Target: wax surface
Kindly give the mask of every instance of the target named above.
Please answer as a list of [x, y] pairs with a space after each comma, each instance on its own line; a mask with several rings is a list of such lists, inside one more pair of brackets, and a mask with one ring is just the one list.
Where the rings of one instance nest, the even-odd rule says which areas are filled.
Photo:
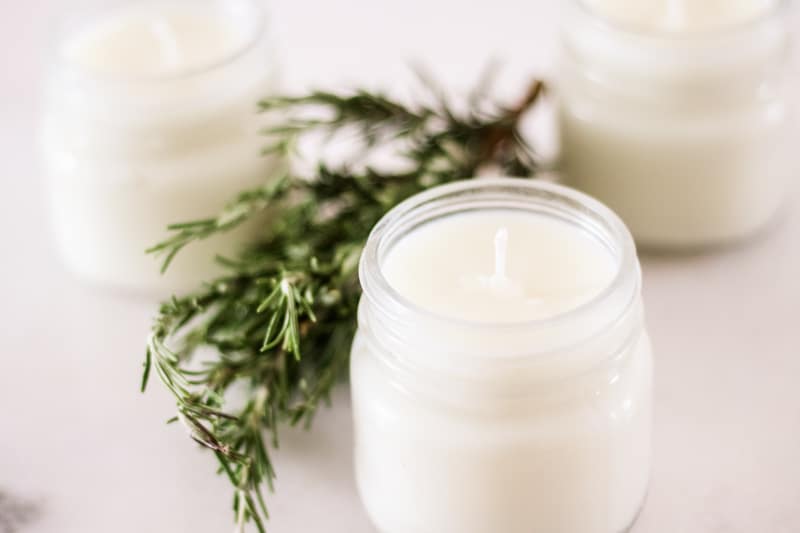
[[[551, 317], [568, 311], [593, 298], [611, 283], [617, 270], [616, 260], [602, 244], [585, 232], [570, 224], [535, 214], [516, 211], [490, 211], [454, 215], [423, 225], [402, 238], [388, 252], [382, 264], [384, 275], [391, 286], [416, 305], [447, 317], [485, 322], [517, 322]], [[503, 254], [504, 276], [496, 276], [498, 231], [505, 233], [507, 254]]]
[[640, 29], [651, 30], [694, 31], [736, 25], [759, 16], [767, 11], [775, 4], [775, 0], [584, 0], [587, 6], [593, 10], [611, 19], [628, 24]]
[[167, 2], [147, 3], [121, 10], [95, 24], [91, 24], [64, 45], [63, 51], [68, 60], [94, 72], [113, 75], [144, 76], [176, 74], [210, 66], [234, 53], [245, 44], [248, 33], [241, 23], [237, 24], [233, 15], [208, 2], [195, 4]]

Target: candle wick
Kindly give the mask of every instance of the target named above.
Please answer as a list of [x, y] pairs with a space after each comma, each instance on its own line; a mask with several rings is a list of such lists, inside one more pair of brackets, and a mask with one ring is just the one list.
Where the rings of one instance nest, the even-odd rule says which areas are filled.
[[178, 64], [180, 57], [180, 51], [173, 27], [164, 17], [159, 17], [151, 23], [151, 31], [158, 41], [162, 54], [165, 66], [169, 67], [173, 67]]
[[495, 256], [495, 270], [493, 278], [497, 283], [507, 279], [506, 272], [509, 233], [507, 227], [501, 227], [496, 233], [494, 238]]
[[501, 227], [496, 233], [494, 239], [495, 264], [494, 273], [486, 276], [482, 275], [476, 277], [462, 277], [462, 283], [465, 287], [487, 289], [502, 298], [523, 298], [528, 305], [539, 305], [543, 302], [540, 298], [530, 297], [526, 295], [523, 287], [508, 277], [507, 272], [508, 252], [509, 230], [505, 227]]

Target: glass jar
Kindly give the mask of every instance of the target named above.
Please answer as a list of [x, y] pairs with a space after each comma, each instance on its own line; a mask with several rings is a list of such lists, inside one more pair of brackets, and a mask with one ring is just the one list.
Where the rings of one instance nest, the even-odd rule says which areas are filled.
[[226, 234], [193, 244], [178, 256], [164, 277], [159, 274], [160, 262], [144, 251], [168, 236], [167, 225], [213, 217], [240, 191], [264, 184], [278, 163], [261, 155], [263, 139], [257, 134], [264, 124], [258, 113], [257, 102], [276, 89], [277, 71], [265, 11], [257, 0], [145, 0], [120, 3], [75, 15], [60, 33], [49, 66], [43, 114], [42, 152], [53, 225], [60, 250], [68, 267], [86, 280], [119, 287], [162, 293], [188, 289], [218, 272], [213, 256], [231, 254], [263, 228], [262, 221], [253, 221]]
[[[356, 479], [363, 503], [380, 533], [621, 533], [631, 525], [644, 501], [650, 468], [652, 364], [650, 343], [644, 326], [640, 271], [633, 242], [625, 226], [611, 211], [593, 199], [563, 186], [512, 179], [477, 179], [432, 189], [397, 206], [374, 228], [361, 258], [360, 275], [363, 291], [351, 361], [351, 383], [355, 436]], [[619, 265], [612, 282], [591, 300], [574, 309], [539, 320], [499, 323], [452, 319], [418, 307], [389, 285], [383, 271], [384, 259], [396, 243], [426, 223], [454, 215], [492, 210], [515, 210], [565, 222], [587, 239], [597, 240]]]
[[[665, 249], [691, 249], [740, 240], [755, 233], [773, 219], [786, 197], [787, 184], [796, 169], [791, 146], [789, 1], [763, 2], [738, 18], [734, 9], [744, 2], [729, 2], [692, 26], [679, 29], [646, 26], [644, 22], [619, 19], [624, 14], [635, 19], [633, 8], [615, 14], [612, 1], [568, 0], [563, 18], [561, 55], [557, 77], [564, 181], [603, 201], [623, 218], [640, 246]], [[695, 7], [711, 9], [699, 2]]]

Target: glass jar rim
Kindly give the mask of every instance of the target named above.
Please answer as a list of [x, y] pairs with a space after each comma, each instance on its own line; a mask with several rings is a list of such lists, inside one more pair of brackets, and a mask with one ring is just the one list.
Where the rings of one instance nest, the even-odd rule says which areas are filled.
[[[407, 199], [388, 212], [372, 230], [362, 253], [359, 268], [359, 276], [364, 296], [377, 308], [391, 314], [390, 306], [420, 319], [477, 329], [547, 328], [589, 313], [626, 286], [633, 272], [635, 277], [624, 312], [633, 304], [640, 289], [641, 279], [635, 244], [629, 230], [618, 216], [601, 202], [577, 190], [558, 184], [522, 178], [500, 177], [483, 177], [462, 180], [436, 187]], [[606, 240], [611, 239], [614, 243], [605, 242], [606, 247], [613, 243], [617, 260], [617, 269], [611, 282], [592, 298], [571, 309], [549, 317], [517, 321], [479, 321], [446, 316], [420, 306], [404, 296], [391, 285], [383, 274], [381, 260], [387, 239], [398, 238], [392, 234], [402, 225], [427, 210], [449, 206], [452, 210], [432, 216], [421, 223], [462, 212], [488, 210], [477, 206], [471, 209], [461, 196], [466, 194], [470, 200], [488, 199], [492, 194], [523, 199], [538, 196], [540, 205], [550, 204], [553, 208], [560, 202], [571, 207], [561, 206], [563, 212], [574, 217], [593, 218], [605, 226]], [[609, 318], [610, 324], [619, 318], [615, 316]]]
[[[54, 63], [78, 76], [89, 79], [97, 83], [112, 84], [116, 83], [150, 85], [187, 80], [218, 71], [234, 63], [255, 48], [267, 32], [267, 12], [262, 3], [256, 0], [235, 0], [240, 5], [244, 5], [250, 11], [252, 27], [247, 36], [240, 44], [213, 60], [175, 72], [147, 74], [133, 76], [103, 72], [77, 64], [67, 58], [61, 49], [64, 40], [75, 33], [80, 31], [87, 19], [112, 15], [125, 9], [152, 2], [157, 0], [140, 0], [129, 5], [107, 5], [81, 9], [72, 12], [56, 22], [56, 29], [50, 44], [50, 55], [55, 59]], [[211, 5], [217, 4], [226, 8], [228, 3], [224, 0], [207, 0]], [[170, 3], [188, 2], [188, 0], [170, 0]]]
[[634, 37], [655, 41], [670, 42], [668, 41], [691, 39], [698, 40], [730, 37], [758, 27], [774, 19], [785, 15], [792, 9], [793, 0], [775, 0], [762, 12], [753, 17], [729, 24], [725, 24], [705, 29], [684, 30], [680, 31], [660, 28], [643, 28], [629, 22], [615, 19], [589, 6], [586, 0], [568, 0], [568, 5], [585, 17], [590, 19], [598, 27], [604, 30], [618, 32]]

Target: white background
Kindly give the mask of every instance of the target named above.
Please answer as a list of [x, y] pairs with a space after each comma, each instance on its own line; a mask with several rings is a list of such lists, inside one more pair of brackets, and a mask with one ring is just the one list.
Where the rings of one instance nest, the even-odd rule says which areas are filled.
[[[155, 306], [82, 286], [62, 271], [50, 242], [34, 145], [42, 51], [56, 15], [75, 7], [66, 0], [1, 0], [0, 21], [0, 184], [0, 490], [39, 505], [41, 517], [20, 529], [21, 533], [172, 532], [215, 532], [232, 530], [227, 483], [213, 474], [213, 459], [189, 444], [179, 427], [164, 427], [172, 404], [157, 385], [145, 397], [137, 393], [144, 339]], [[646, 305], [657, 358], [655, 461], [650, 497], [634, 533], [796, 533], [800, 531], [800, 201], [794, 193], [784, 216], [755, 241], [706, 255], [643, 257]], [[478, 2], [447, 0], [275, 0], [273, 26], [281, 43], [289, 88], [360, 84], [386, 88], [408, 80], [405, 64], [411, 59], [422, 60], [451, 85], [464, 88], [490, 56], [504, 59], [509, 68], [501, 86], [509, 94], [529, 75], [546, 72], [554, 57], [557, 0], [497, 0]], [[355, 495], [351, 470], [351, 428], [346, 387], [342, 387], [332, 410], [321, 413], [313, 433], [286, 432], [279, 460], [278, 492], [271, 499], [272, 533], [373, 533]]]

